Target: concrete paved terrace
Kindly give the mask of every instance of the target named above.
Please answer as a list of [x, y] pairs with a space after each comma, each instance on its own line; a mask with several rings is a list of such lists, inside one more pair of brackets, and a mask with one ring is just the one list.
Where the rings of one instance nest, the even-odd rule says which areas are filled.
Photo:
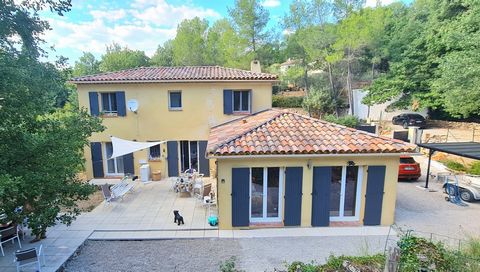
[[[113, 201], [109, 204], [102, 203], [92, 211], [81, 215], [68, 227], [64, 225], [58, 225], [48, 229], [46, 239], [34, 244], [28, 242], [33, 239], [27, 233], [25, 240], [21, 240], [22, 244], [22, 250], [43, 245], [45, 257], [45, 263], [41, 271], [56, 271], [89, 237], [95, 238], [128, 239], [137, 238], [174, 237], [218, 237], [218, 231], [216, 227], [212, 227], [206, 222], [210, 212], [216, 213], [215, 206], [211, 211], [202, 205], [202, 201], [193, 197], [182, 197], [172, 190], [172, 182], [166, 178], [165, 180], [143, 184], [137, 181], [134, 191], [125, 195], [123, 199]], [[14, 244], [8, 243], [4, 244], [5, 256], [0, 256], [0, 271], [17, 271], [13, 262], [13, 252], [19, 248], [16, 240]], [[173, 222], [173, 210], [179, 210], [185, 221], [184, 225], [179, 226]], [[205, 184], [214, 183], [213, 179], [204, 178]], [[35, 271], [34, 267], [24, 267], [24, 271]]]

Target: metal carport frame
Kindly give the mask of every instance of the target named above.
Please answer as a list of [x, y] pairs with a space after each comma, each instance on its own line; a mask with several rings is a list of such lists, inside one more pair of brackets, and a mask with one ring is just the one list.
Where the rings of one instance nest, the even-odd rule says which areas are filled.
[[418, 143], [417, 145], [420, 147], [429, 149], [429, 153], [427, 171], [426, 181], [425, 188], [429, 188], [428, 187], [430, 172], [431, 158], [434, 152], [437, 151], [473, 159], [480, 160], [480, 143], [476, 142], [448, 142], [444, 143]]

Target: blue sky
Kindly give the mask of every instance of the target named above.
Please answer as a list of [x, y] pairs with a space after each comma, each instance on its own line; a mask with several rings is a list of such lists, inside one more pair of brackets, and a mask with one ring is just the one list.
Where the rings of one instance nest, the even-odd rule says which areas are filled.
[[[72, 0], [72, 10], [63, 16], [58, 16], [48, 13], [44, 14], [50, 24], [52, 29], [45, 34], [44, 38], [48, 46], [54, 46], [55, 52], [50, 52], [50, 57], [61, 55], [67, 57], [72, 65], [84, 51], [92, 52], [99, 58], [105, 50], [105, 45], [116, 42], [134, 49], [144, 50], [149, 57], [153, 54], [158, 45], [175, 36], [177, 24], [184, 19], [192, 18], [196, 16], [207, 19], [211, 23], [228, 15], [227, 7], [232, 7], [234, 0], [129, 0], [122, 1], [110, 0]], [[262, 4], [270, 13], [270, 27], [278, 24], [283, 16], [287, 11], [292, 0], [263, 0]], [[377, 0], [367, 0], [367, 6], [374, 6]], [[382, 4], [388, 4], [396, 0], [382, 0]], [[401, 0], [407, 2], [412, 0]]]

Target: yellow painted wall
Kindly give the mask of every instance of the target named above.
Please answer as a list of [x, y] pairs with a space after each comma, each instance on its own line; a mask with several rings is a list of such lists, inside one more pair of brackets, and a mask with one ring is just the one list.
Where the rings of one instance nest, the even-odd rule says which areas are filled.
[[[303, 194], [302, 203], [301, 226], [306, 227], [311, 226], [312, 201], [313, 177], [313, 167], [318, 166], [346, 166], [348, 161], [354, 161], [357, 166], [364, 166], [364, 170], [362, 184], [361, 201], [359, 221], [363, 224], [367, 178], [367, 165], [386, 165], [386, 171], [381, 223], [383, 225], [389, 225], [394, 223], [394, 218], [398, 173], [399, 157], [363, 156], [346, 156], [338, 157], [330, 157], [302, 158], [281, 158], [217, 159], [218, 167], [218, 177], [217, 181], [219, 216], [219, 229], [232, 229], [232, 210], [231, 201], [232, 179], [232, 168], [241, 167], [293, 167], [298, 166], [303, 167], [303, 183], [302, 188]], [[310, 159], [312, 167], [308, 170], [307, 163]]]
[[[166, 140], [208, 140], [209, 128], [240, 116], [236, 115], [223, 115], [223, 89], [237, 90], [246, 89], [252, 89], [252, 113], [271, 108], [272, 84], [268, 82], [225, 82], [223, 83], [153, 83], [131, 84], [81, 84], [77, 85], [79, 105], [89, 110], [89, 92], [106, 92], [125, 91], [126, 100], [137, 99], [140, 108], [136, 114], [127, 110], [127, 117], [103, 117], [103, 123], [107, 128], [104, 132], [95, 134], [90, 138], [90, 142], [110, 142], [109, 135], [129, 140], [145, 141]], [[169, 90], [182, 90], [182, 111], [170, 111], [168, 105], [168, 94]], [[152, 171], [157, 170], [162, 171], [162, 175], [166, 176], [166, 152], [162, 152], [162, 160], [150, 163]], [[89, 179], [93, 177], [90, 148], [86, 147], [85, 151], [86, 167], [86, 174]], [[135, 167], [137, 175], [139, 167], [139, 160], [148, 158], [147, 150], [134, 153]], [[214, 173], [214, 163], [210, 161], [211, 173]], [[166, 144], [160, 148], [166, 151]]]

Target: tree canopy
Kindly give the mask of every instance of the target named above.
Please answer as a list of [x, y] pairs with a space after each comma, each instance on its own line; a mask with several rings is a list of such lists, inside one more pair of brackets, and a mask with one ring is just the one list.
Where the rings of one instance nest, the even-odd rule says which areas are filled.
[[99, 120], [90, 116], [85, 110], [76, 108], [70, 97], [66, 96], [71, 90], [65, 81], [71, 76], [70, 70], [65, 68], [64, 59], [60, 59], [55, 63], [41, 62], [38, 57], [46, 54], [39, 48], [42, 43], [39, 37], [48, 29], [48, 23], [38, 16], [38, 11], [48, 9], [61, 15], [70, 9], [70, 1], [48, 1], [23, 1], [19, 4], [15, 1], [2, 1], [0, 12], [0, 98], [0, 172], [0, 210], [15, 222], [23, 222], [23, 218], [28, 218], [28, 225], [37, 239], [45, 238], [47, 228], [60, 222], [68, 224], [80, 213], [75, 202], [87, 198], [93, 191], [92, 187], [78, 179], [77, 174], [83, 167], [83, 150], [91, 134], [103, 129]]

